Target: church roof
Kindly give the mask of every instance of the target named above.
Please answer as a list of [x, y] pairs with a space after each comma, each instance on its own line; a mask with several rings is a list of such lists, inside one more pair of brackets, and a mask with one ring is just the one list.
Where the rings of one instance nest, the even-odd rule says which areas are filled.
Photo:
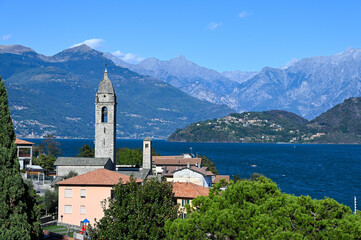
[[114, 88], [112, 83], [108, 77], [107, 74], [107, 69], [105, 69], [104, 76], [104, 77], [100, 83], [98, 89], [98, 93], [103, 94], [114, 94]]
[[57, 166], [104, 166], [106, 165], [108, 161], [112, 161], [108, 158], [94, 158], [76, 157], [60, 157], [55, 161], [54, 165]]
[[[90, 185], [94, 186], [96, 185], [107, 186], [112, 186], [118, 183], [121, 178], [123, 183], [125, 183], [130, 181], [130, 177], [116, 172], [105, 169], [99, 169], [80, 175], [61, 181], [55, 184], [62, 185]], [[141, 180], [137, 179], [136, 178], [136, 182], [141, 182]]]

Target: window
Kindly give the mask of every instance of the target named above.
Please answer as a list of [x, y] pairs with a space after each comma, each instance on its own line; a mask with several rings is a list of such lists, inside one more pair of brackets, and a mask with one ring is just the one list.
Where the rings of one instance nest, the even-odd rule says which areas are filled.
[[81, 205], [80, 208], [80, 214], [86, 214], [86, 209], [85, 205]]
[[66, 198], [71, 198], [72, 196], [72, 189], [65, 189], [65, 194], [64, 194]]
[[31, 149], [29, 148], [19, 148], [19, 153], [18, 157], [30, 157], [30, 153]]
[[182, 213], [182, 219], [184, 219], [188, 216], [187, 215], [186, 213]]
[[71, 214], [72, 212], [72, 205], [65, 205], [64, 208], [64, 213], [67, 214]]
[[111, 190], [111, 192], [110, 196], [111, 194], [110, 198], [113, 200], [115, 200], [115, 197], [114, 190]]
[[148, 148], [149, 144], [145, 144], [145, 148]]
[[102, 110], [101, 115], [102, 113], [102, 122], [103, 122], [107, 123], [108, 113], [107, 107], [103, 107]]
[[81, 198], [86, 198], [86, 189], [82, 189], [81, 188], [80, 193]]
[[189, 204], [189, 199], [182, 199], [182, 206], [186, 206], [184, 205]]

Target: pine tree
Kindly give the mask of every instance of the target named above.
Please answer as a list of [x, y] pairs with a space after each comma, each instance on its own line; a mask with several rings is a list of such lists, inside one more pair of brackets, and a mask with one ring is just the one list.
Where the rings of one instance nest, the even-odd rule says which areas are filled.
[[7, 93], [3, 82], [0, 77], [0, 239], [38, 239], [41, 235], [41, 230], [39, 220], [39, 212], [35, 200], [35, 193], [31, 186], [23, 181], [20, 172], [20, 167], [17, 155], [17, 148], [15, 144], [15, 135], [12, 120], [11, 120], [7, 97]]

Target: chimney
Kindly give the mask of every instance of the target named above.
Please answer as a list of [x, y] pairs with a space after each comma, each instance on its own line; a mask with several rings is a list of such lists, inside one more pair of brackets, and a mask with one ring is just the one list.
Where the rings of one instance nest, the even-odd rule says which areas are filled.
[[190, 168], [190, 162], [187, 162], [187, 168]]
[[149, 138], [147, 138], [143, 140], [143, 164], [142, 168], [145, 169], [152, 169], [152, 140]]

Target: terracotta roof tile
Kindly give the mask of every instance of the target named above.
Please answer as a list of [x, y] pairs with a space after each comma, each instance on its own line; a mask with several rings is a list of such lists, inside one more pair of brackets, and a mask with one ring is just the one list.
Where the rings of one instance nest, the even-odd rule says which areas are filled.
[[[100, 185], [105, 186], [103, 185], [113, 186], [113, 185], [118, 183], [121, 177], [123, 183], [130, 181], [130, 177], [126, 175], [105, 169], [98, 169], [93, 171], [77, 176], [61, 181], [55, 184], [62, 185]], [[141, 182], [141, 180], [137, 179], [136, 180], [137, 182]]]
[[186, 166], [189, 161], [190, 165], [195, 165], [197, 162], [199, 166], [201, 166], [202, 160], [201, 158], [184, 158], [184, 157], [180, 155], [181, 156], [152, 156], [152, 160], [153, 164], [160, 166], [163, 165], [169, 165]]
[[174, 192], [176, 198], [189, 198], [193, 199], [199, 196], [208, 196], [209, 192], [209, 188], [208, 188], [191, 183], [179, 182], [173, 182], [173, 194]]
[[227, 183], [228, 182], [230, 181], [230, 176], [228, 175], [216, 175], [214, 179], [213, 178], [212, 183], [216, 183], [220, 182], [221, 179], [225, 179]]
[[23, 144], [30, 145], [34, 145], [34, 143], [23, 140], [16, 138], [15, 143], [16, 144]]

